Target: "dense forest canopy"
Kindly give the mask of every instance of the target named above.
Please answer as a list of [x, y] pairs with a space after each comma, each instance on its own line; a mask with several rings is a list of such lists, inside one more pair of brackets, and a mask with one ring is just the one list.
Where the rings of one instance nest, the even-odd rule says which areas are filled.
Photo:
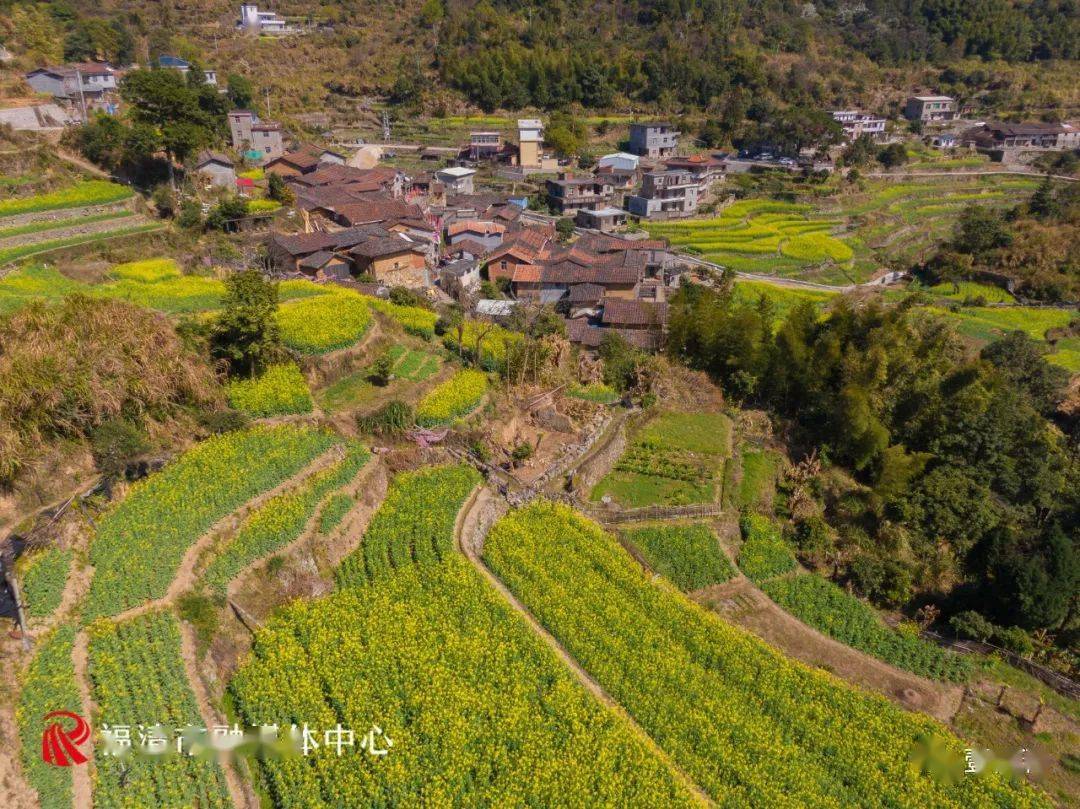
[[[334, 61], [336, 75], [318, 79], [328, 87], [376, 87], [405, 103], [433, 90], [432, 75], [483, 109], [535, 107], [554, 110], [575, 102], [594, 109], [646, 104], [702, 109], [727, 117], [754, 113], [754, 103], [830, 104], [840, 87], [868, 80], [860, 64], [878, 68], [932, 66], [950, 86], [993, 92], [1000, 74], [949, 68], [967, 58], [1036, 65], [1080, 58], [1080, 8], [1076, 0], [878, 0], [866, 3], [721, 0], [598, 0], [585, 7], [560, 0], [402, 0], [389, 15], [385, 6], [368, 0], [313, 3], [279, 2], [278, 12], [330, 26], [315, 35], [317, 57], [288, 67], [303, 72]], [[0, 39], [18, 54], [45, 61], [101, 57], [124, 64], [199, 43], [213, 49], [220, 44], [207, 36], [216, 24], [230, 31], [237, 6], [229, 0], [210, 0], [196, 5], [142, 0], [0, 0]], [[821, 61], [817, 71], [791, 71], [788, 57]], [[340, 72], [342, 60], [363, 75]]]

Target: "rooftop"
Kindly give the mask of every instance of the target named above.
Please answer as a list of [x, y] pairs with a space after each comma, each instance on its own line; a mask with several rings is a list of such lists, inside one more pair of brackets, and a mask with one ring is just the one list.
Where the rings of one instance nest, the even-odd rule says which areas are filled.
[[459, 179], [476, 174], [476, 170], [463, 167], [450, 167], [448, 168], [441, 169], [435, 174]]

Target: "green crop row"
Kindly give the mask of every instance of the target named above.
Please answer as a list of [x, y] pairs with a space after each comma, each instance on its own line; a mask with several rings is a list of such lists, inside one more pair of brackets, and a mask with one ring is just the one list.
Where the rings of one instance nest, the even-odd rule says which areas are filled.
[[86, 619], [115, 614], [165, 594], [188, 548], [216, 522], [259, 493], [282, 483], [331, 446], [337, 440], [328, 433], [308, 428], [285, 425], [273, 427], [260, 427], [215, 436], [193, 447], [159, 472], [134, 485], [126, 497], [99, 522], [89, 550], [94, 572], [84, 611]]
[[202, 579], [211, 590], [223, 594], [232, 580], [250, 564], [276, 551], [297, 539], [327, 493], [339, 488], [351, 481], [370, 458], [370, 451], [358, 444], [353, 444], [348, 450], [344, 459], [313, 475], [293, 490], [275, 496], [250, 513], [236, 533], [209, 565]]
[[427, 565], [444, 559], [453, 552], [453, 532], [458, 513], [468, 495], [480, 481], [479, 474], [470, 466], [440, 466], [402, 473], [394, 478], [384, 501], [372, 519], [360, 547], [344, 559], [336, 575], [339, 587], [359, 586], [372, 582], [379, 582], [394, 570], [416, 564]]
[[[595, 524], [562, 505], [536, 502], [501, 519], [489, 533], [482, 553], [491, 569], [599, 684], [718, 805], [748, 807], [972, 807], [977, 806], [1050, 807], [1044, 794], [996, 774], [963, 776], [963, 743], [930, 717], [903, 711], [883, 697], [852, 689], [832, 676], [788, 659], [758, 639], [690, 601], [663, 582], [651, 581], [618, 543]], [[946, 779], [912, 764], [912, 757], [920, 741], [946, 751], [951, 777]]]
[[0, 218], [29, 213], [105, 204], [121, 201], [134, 195], [129, 187], [103, 180], [83, 180], [60, 190], [28, 197], [14, 198], [0, 201]]
[[873, 609], [832, 583], [813, 573], [789, 578], [780, 578], [765, 582], [761, 588], [783, 608], [811, 626], [845, 644], [893, 665], [923, 676], [959, 682], [966, 681], [973, 669], [970, 660], [942, 649], [934, 644], [886, 626]]
[[790, 548], [785, 544], [775, 523], [769, 518], [759, 515], [748, 515], [741, 518], [740, 525], [744, 540], [738, 555], [738, 566], [747, 577], [756, 584], [791, 571], [795, 569], [796, 563]]
[[21, 583], [21, 595], [27, 615], [32, 618], [44, 618], [51, 614], [60, 604], [72, 561], [72, 551], [54, 547], [28, 553], [19, 558], [15, 569]]
[[665, 576], [685, 592], [691, 592], [710, 585], [724, 582], [735, 576], [734, 568], [719, 546], [718, 540], [712, 529], [706, 523], [678, 523], [676, 524], [648, 526], [622, 531], [623, 538], [642, 553], [652, 569]]

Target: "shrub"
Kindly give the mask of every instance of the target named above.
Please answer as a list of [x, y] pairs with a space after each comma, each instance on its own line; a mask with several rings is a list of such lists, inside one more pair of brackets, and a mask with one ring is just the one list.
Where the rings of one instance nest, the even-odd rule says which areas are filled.
[[949, 625], [957, 635], [983, 642], [989, 641], [997, 629], [993, 624], [976, 611], [965, 611], [953, 615], [949, 620]]
[[994, 641], [1003, 648], [1021, 657], [1030, 657], [1034, 652], [1034, 644], [1031, 638], [1025, 630], [1017, 626], [1007, 628], [998, 628], [994, 634]]
[[230, 405], [238, 411], [254, 417], [264, 417], [287, 414], [309, 413], [314, 409], [311, 394], [306, 380], [298, 367], [290, 363], [270, 366], [262, 375], [254, 379], [234, 381], [228, 384], [227, 393]]
[[385, 353], [377, 358], [371, 367], [369, 378], [373, 384], [382, 387], [388, 385], [393, 374], [393, 369], [394, 363], [389, 354]]
[[412, 406], [403, 401], [392, 400], [373, 413], [362, 416], [357, 416], [357, 427], [360, 432], [379, 435], [395, 435], [405, 431], [415, 423], [415, 418]]
[[129, 463], [145, 452], [149, 446], [144, 432], [138, 426], [127, 420], [119, 417], [105, 421], [93, 430], [90, 435], [92, 455], [98, 468], [104, 475], [110, 476], [122, 473]]
[[250, 422], [249, 416], [239, 411], [231, 409], [216, 409], [200, 413], [198, 419], [199, 423], [212, 434], [218, 434], [230, 432], [245, 428]]

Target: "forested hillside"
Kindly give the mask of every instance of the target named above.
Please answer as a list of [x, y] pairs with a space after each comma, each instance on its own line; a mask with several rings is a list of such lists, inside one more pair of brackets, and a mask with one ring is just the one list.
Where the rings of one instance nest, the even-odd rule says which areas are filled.
[[854, 6], [829, 0], [816, 3], [748, 2], [744, 0], [597, 0], [586, 7], [558, 0], [397, 0], [390, 15], [385, 4], [362, 0], [317, 3], [286, 0], [273, 5], [284, 16], [318, 26], [313, 34], [287, 42], [251, 40], [232, 29], [238, 6], [230, 0], [149, 2], [145, 0], [52, 0], [48, 2], [0, 1], [0, 37], [23, 65], [95, 56], [126, 62], [167, 52], [214, 62], [218, 71], [246, 73], [259, 87], [272, 87], [281, 103], [298, 110], [335, 95], [387, 94], [395, 101], [443, 109], [467, 102], [485, 109], [534, 107], [553, 109], [577, 102], [588, 108], [707, 111], [725, 121], [760, 120], [790, 104], [820, 106], [863, 104], [895, 110], [904, 93], [933, 86], [992, 111], [1044, 111], [1078, 104], [1068, 64], [1080, 56], [1080, 14], [1075, 0], [980, 0], [966, 4], [945, 0], [883, 0]]

